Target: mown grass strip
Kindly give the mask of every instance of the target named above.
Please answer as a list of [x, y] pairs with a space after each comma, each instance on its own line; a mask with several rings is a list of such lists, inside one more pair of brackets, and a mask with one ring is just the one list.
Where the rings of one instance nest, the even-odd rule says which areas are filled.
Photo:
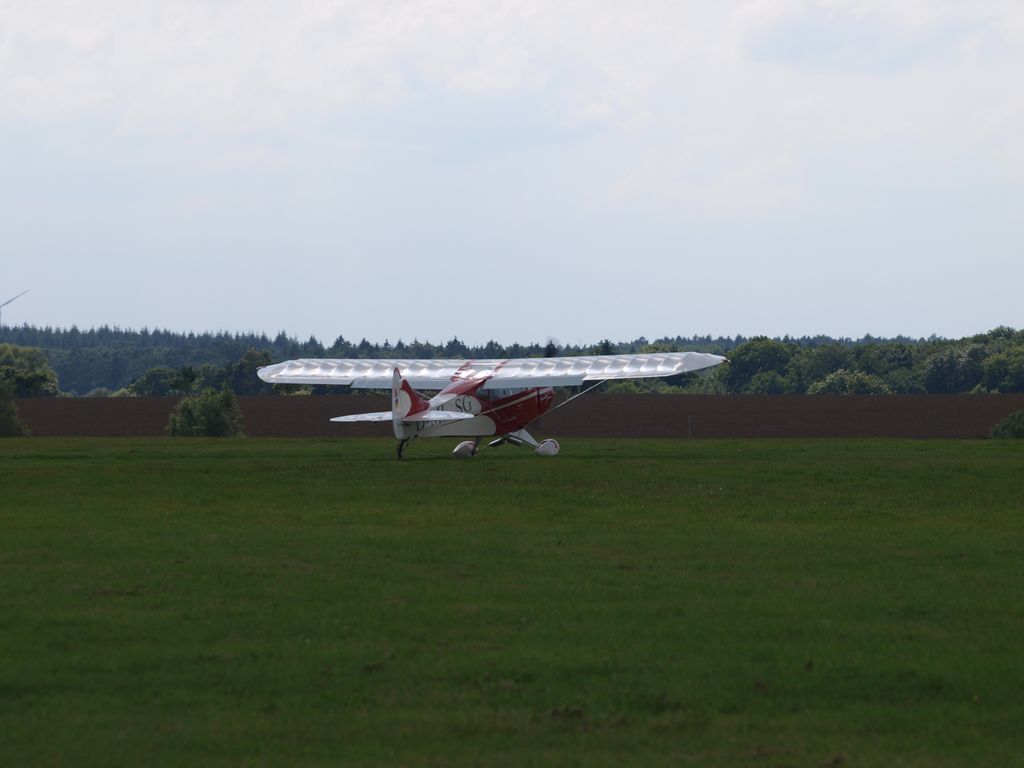
[[1024, 748], [1019, 726], [1024, 710], [1024, 524], [1024, 446], [1007, 442], [818, 441], [572, 441], [554, 461], [504, 446], [467, 463], [451, 460], [445, 442], [415, 444], [404, 462], [395, 461], [390, 440], [28, 440], [0, 442], [0, 763], [477, 764], [966, 765], [1012, 763]]

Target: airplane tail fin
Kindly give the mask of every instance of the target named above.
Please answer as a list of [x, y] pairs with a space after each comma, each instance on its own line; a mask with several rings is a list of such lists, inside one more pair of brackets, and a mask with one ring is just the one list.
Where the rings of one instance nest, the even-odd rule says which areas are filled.
[[395, 367], [392, 378], [392, 417], [394, 433], [397, 439], [402, 440], [408, 438], [409, 428], [403, 421], [408, 417], [429, 409], [429, 401], [413, 389], [400, 373], [399, 369]]

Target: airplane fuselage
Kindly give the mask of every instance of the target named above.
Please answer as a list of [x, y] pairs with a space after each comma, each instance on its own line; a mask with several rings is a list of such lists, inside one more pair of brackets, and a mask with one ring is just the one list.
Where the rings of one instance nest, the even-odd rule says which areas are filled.
[[421, 421], [404, 422], [402, 426], [405, 433], [402, 438], [454, 436], [479, 437], [505, 434], [518, 431], [550, 409], [555, 399], [553, 387], [546, 387], [488, 390], [488, 397], [481, 396], [480, 390], [483, 380], [456, 380], [429, 400], [430, 409], [468, 414], [472, 414], [472, 418], [448, 422]]

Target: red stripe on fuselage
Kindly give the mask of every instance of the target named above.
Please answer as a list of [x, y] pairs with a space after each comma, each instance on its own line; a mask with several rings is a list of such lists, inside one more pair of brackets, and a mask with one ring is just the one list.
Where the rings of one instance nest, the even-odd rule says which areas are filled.
[[506, 397], [495, 399], [481, 397], [478, 393], [481, 387], [510, 361], [499, 362], [487, 375], [476, 378], [469, 378], [459, 375], [471, 368], [474, 361], [468, 361], [461, 366], [452, 377], [452, 383], [443, 389], [440, 394], [471, 395], [481, 402], [481, 411], [478, 415], [487, 417], [494, 421], [496, 428], [495, 434], [506, 434], [522, 428], [548, 410], [554, 402], [554, 393], [552, 387], [541, 387], [527, 388]]
[[469, 360], [456, 370], [451, 379], [452, 383], [443, 389], [440, 394], [473, 394], [487, 381], [491, 379], [495, 373], [508, 364], [508, 360], [502, 361], [497, 365], [486, 375], [472, 378], [459, 375], [468, 369], [470, 369], [475, 361]]
[[453, 373], [451, 377], [451, 381], [454, 382], [462, 380], [466, 380], [460, 374], [471, 367], [475, 361], [473, 360], [467, 360]]
[[481, 415], [491, 418], [496, 426], [496, 434], [505, 434], [521, 429], [547, 411], [554, 402], [554, 393], [551, 387], [531, 388], [497, 400], [482, 400], [483, 409]]

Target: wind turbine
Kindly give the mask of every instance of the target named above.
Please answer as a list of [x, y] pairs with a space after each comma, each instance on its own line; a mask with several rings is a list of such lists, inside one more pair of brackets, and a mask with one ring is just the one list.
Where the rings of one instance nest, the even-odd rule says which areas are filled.
[[28, 289], [8, 300], [0, 304], [0, 327], [2, 327], [2, 308], [13, 302], [13, 301], [29, 292]]

